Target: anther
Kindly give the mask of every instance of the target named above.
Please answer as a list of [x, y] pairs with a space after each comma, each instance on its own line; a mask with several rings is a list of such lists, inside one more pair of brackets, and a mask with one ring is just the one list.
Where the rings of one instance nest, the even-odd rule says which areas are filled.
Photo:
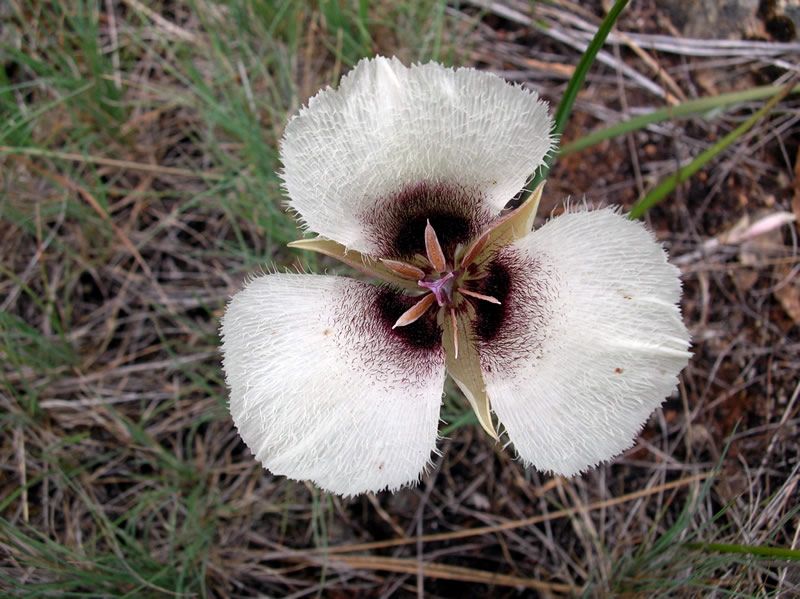
[[481, 300], [500, 305], [501, 303], [499, 300], [492, 296], [486, 295], [468, 290], [460, 287], [457, 291], [465, 295]]
[[420, 318], [434, 302], [436, 298], [433, 294], [429, 293], [423, 297], [420, 301], [415, 304], [401, 315], [392, 327], [393, 329], [399, 327], [411, 324]]
[[458, 359], [459, 350], [458, 335], [458, 322], [455, 310], [453, 307], [449, 311], [453, 333], [454, 359]]
[[442, 249], [435, 231], [428, 219], [424, 235], [427, 258], [437, 273], [443, 273], [446, 269], [446, 260]]
[[411, 280], [419, 280], [425, 276], [425, 272], [421, 269], [415, 266], [400, 261], [385, 259], [381, 259], [381, 262], [388, 268], [403, 278]]

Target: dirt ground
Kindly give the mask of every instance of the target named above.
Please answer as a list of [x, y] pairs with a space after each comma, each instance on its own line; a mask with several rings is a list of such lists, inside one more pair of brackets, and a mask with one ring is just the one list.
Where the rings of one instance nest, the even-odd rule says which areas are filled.
[[[612, 462], [570, 480], [529, 470], [472, 423], [453, 426], [468, 408], [455, 390], [447, 388], [440, 455], [419, 486], [345, 500], [265, 472], [239, 439], [229, 419], [217, 330], [225, 303], [249, 273], [271, 266], [333, 272], [338, 266], [285, 248], [301, 234], [283, 207], [276, 148], [286, 121], [319, 87], [334, 83], [361, 55], [380, 54], [479, 67], [533, 88], [555, 105], [610, 2], [531, 2], [242, 2], [107, 0], [96, 3], [11, 0], [0, 8], [0, 472], [0, 591], [16, 596], [402, 597], [653, 596], [800, 596], [800, 445], [800, 265], [797, 224], [800, 219], [800, 95], [790, 93], [772, 112], [644, 216], [683, 273], [683, 315], [691, 334], [693, 356], [674, 395], [653, 415], [634, 447]], [[667, 1], [641, 0], [627, 7], [580, 93], [562, 145], [634, 116], [705, 97], [798, 81], [800, 50], [791, 2], [734, 3], [750, 13], [704, 23]], [[546, 186], [537, 225], [563, 210], [565, 200], [630, 208], [648, 190], [724, 138], [762, 105], [767, 97], [658, 122], [559, 157]]]

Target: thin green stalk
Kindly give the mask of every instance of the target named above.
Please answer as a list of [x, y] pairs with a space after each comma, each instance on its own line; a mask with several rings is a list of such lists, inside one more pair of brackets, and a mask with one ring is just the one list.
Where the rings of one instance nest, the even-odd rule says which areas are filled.
[[639, 218], [673, 191], [681, 183], [687, 180], [720, 153], [730, 146], [764, 117], [771, 112], [773, 108], [789, 94], [795, 86], [794, 81], [778, 90], [764, 106], [744, 122], [712, 146], [700, 154], [686, 166], [679, 169], [664, 179], [635, 204], [628, 215], [632, 219]]
[[474, 411], [470, 408], [467, 408], [467, 410], [457, 417], [440, 431], [440, 436], [445, 437], [466, 425], [475, 425], [479, 423]]
[[[613, 6], [603, 20], [598, 30], [583, 54], [569, 82], [555, 114], [553, 135], [557, 138], [563, 133], [579, 91], [583, 86], [586, 76], [605, 41], [623, 9], [627, 6], [629, 0], [616, 0]], [[536, 189], [541, 181], [545, 180], [555, 160], [557, 152], [553, 152], [545, 160], [544, 164], [535, 176], [531, 185], [531, 189]]]
[[[595, 131], [561, 147], [558, 154], [563, 156], [575, 153], [609, 139], [642, 129], [651, 124], [675, 119], [699, 113], [703, 113], [733, 105], [767, 98], [775, 94], [775, 85], [765, 85], [742, 91], [711, 96], [689, 101], [673, 106], [668, 106]], [[794, 94], [800, 93], [800, 85], [796, 85], [789, 93]]]
[[706, 552], [713, 552], [735, 554], [756, 555], [754, 556], [800, 561], [800, 550], [778, 547], [756, 546], [736, 544], [714, 543], [689, 543], [687, 546], [692, 549], [700, 550]]

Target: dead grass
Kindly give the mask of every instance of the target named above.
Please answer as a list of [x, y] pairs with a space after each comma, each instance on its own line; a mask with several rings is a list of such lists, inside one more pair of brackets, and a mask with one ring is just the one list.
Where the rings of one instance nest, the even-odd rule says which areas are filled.
[[[416, 489], [346, 501], [267, 475], [249, 454], [230, 425], [219, 361], [217, 329], [222, 307], [246, 274], [270, 264], [330, 268], [284, 247], [298, 232], [282, 208], [275, 147], [287, 118], [308, 97], [368, 52], [479, 65], [531, 85], [556, 102], [577, 60], [576, 45], [597, 22], [598, 9], [564, 2], [536, 5], [533, 22], [526, 2], [450, 5], [435, 0], [380, 4], [366, 12], [350, 3], [125, 1], [46, 3], [13, 0], [1, 6], [2, 58], [0, 73], [0, 337], [0, 590], [23, 596], [511, 596], [581, 594], [589, 596], [788, 596], [800, 592], [797, 555], [760, 556], [758, 548], [798, 549], [800, 283], [796, 224], [732, 245], [725, 236], [739, 221], [787, 210], [800, 217], [798, 100], [786, 100], [767, 121], [647, 216], [685, 275], [684, 315], [694, 338], [694, 357], [682, 376], [680, 393], [655, 414], [635, 447], [618, 460], [575, 480], [554, 479], [523, 468], [472, 424], [458, 427], [443, 443], [435, 468]], [[772, 82], [787, 74], [794, 46], [744, 45], [703, 54], [677, 37], [653, 2], [630, 6], [618, 29], [627, 33], [588, 78], [566, 139], [670, 102]], [[747, 118], [755, 104], [711, 116], [659, 124], [563, 158], [550, 175], [541, 214], [558, 211], [565, 196], [630, 207], [642, 192]], [[444, 413], [456, 421], [466, 407], [450, 393]], [[654, 51], [648, 34], [672, 36]], [[737, 545], [730, 553], [708, 543]]]

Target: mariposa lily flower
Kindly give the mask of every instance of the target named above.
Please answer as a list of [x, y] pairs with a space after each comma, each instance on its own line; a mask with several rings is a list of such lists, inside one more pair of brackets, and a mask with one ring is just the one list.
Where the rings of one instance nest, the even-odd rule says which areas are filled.
[[449, 69], [434, 63], [406, 67], [395, 59], [362, 60], [334, 89], [321, 90], [287, 125], [281, 149], [289, 205], [315, 237], [291, 245], [332, 256], [382, 282], [377, 285], [346, 277], [303, 274], [270, 274], [252, 279], [231, 301], [222, 322], [224, 362], [233, 420], [246, 444], [269, 471], [344, 495], [398, 488], [417, 481], [436, 449], [440, 409], [446, 373], [459, 385], [488, 434], [498, 440], [497, 421], [525, 464], [566, 476], [581, 472], [626, 450], [651, 413], [676, 386], [676, 376], [688, 361], [688, 334], [679, 313], [680, 281], [652, 233], [613, 210], [572, 210], [531, 232], [541, 187], [514, 211], [503, 211], [552, 149], [551, 124], [546, 105], [532, 92], [471, 68]]

